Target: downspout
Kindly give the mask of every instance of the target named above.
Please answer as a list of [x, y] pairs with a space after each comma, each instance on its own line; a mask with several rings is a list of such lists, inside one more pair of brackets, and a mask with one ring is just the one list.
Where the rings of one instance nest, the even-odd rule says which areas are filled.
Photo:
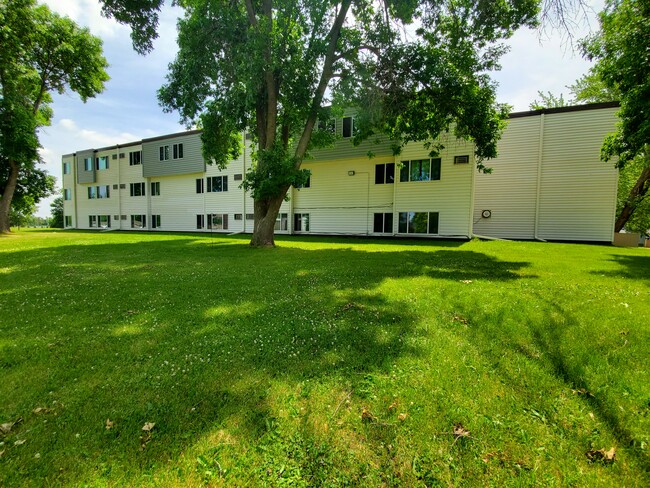
[[118, 180], [117, 187], [118, 211], [118, 215], [117, 230], [121, 230], [121, 193], [120, 189], [121, 179], [121, 170], [120, 151], [120, 147], [118, 143], [116, 151], [117, 151], [117, 174]]
[[[243, 189], [243, 213], [242, 217], [243, 221], [243, 228], [242, 233], [246, 233], [246, 221], [247, 223], [246, 214], [246, 199], [247, 193], [245, 189]], [[246, 138], [246, 131], [244, 131], [243, 136], [244, 145], [243, 154], [243, 170], [242, 181], [246, 175], [246, 155], [247, 151]]]
[[540, 203], [541, 185], [542, 164], [543, 156], [544, 130], [545, 116], [543, 112], [540, 117], [539, 145], [538, 150], [537, 178], [536, 183], [536, 205], [535, 210], [534, 233], [534, 239], [544, 241], [538, 236], [539, 224]]
[[475, 184], [477, 168], [476, 168], [475, 164], [471, 164], [470, 167], [471, 174], [470, 191], [470, 207], [469, 211], [468, 234], [468, 239], [471, 239], [473, 235], [473, 226], [475, 198]]
[[77, 155], [75, 152], [72, 159], [72, 167], [71, 169], [73, 177], [73, 194], [74, 216], [74, 224], [73, 228], [79, 229], [78, 215], [77, 198], [77, 183], [78, 185], [77, 176]]
[[[394, 156], [394, 165], [395, 171], [394, 169], [393, 194], [392, 208], [393, 218], [393, 231], [392, 235], [396, 237], [397, 233], [396, 230], [399, 225], [399, 220], [398, 216], [396, 212], [396, 187], [398, 183], [400, 173], [398, 166], [397, 158], [398, 157]], [[397, 227], [395, 224], [397, 218]]]

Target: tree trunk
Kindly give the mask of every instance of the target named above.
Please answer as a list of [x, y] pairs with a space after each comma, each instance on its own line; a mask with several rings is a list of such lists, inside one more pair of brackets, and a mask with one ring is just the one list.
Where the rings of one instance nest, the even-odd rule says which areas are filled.
[[0, 233], [10, 233], [10, 214], [11, 204], [17, 184], [19, 168], [14, 160], [9, 160], [10, 168], [10, 174], [3, 194], [0, 198]]
[[254, 205], [255, 217], [255, 226], [250, 245], [254, 247], [274, 247], [274, 230], [277, 217], [288, 187], [281, 195], [267, 200], [255, 201]]
[[623, 208], [615, 223], [615, 232], [620, 232], [634, 212], [639, 204], [644, 199], [650, 188], [650, 167], [646, 167], [642, 172], [634, 186], [630, 191], [629, 195]]

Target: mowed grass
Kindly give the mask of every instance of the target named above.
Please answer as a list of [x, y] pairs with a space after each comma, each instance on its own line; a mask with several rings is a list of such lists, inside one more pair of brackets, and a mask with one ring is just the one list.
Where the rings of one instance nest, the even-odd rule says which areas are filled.
[[[247, 237], [169, 234], [56, 232], [21, 232], [0, 239], [0, 424], [14, 424], [0, 436], [0, 486], [593, 486], [649, 486], [650, 414], [650, 250], [581, 245], [510, 242], [387, 241], [352, 239], [279, 237], [277, 250], [249, 249]], [[611, 448], [615, 448], [614, 463], [590, 458]]]

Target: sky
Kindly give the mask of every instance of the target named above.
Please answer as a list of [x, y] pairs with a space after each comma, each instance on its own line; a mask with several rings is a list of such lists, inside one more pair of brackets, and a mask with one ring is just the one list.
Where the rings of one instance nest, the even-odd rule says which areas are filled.
[[[102, 147], [185, 130], [176, 113], [164, 113], [158, 104], [156, 92], [164, 84], [168, 65], [174, 58], [177, 51], [176, 38], [176, 21], [183, 11], [167, 2], [161, 15], [158, 38], [151, 53], [145, 56], [137, 55], [132, 48], [129, 28], [102, 16], [98, 0], [41, 0], [55, 12], [68, 16], [80, 25], [88, 27], [92, 33], [103, 40], [104, 54], [110, 66], [107, 70], [110, 78], [103, 93], [83, 104], [73, 92], [54, 96], [52, 125], [40, 130], [41, 154], [45, 169], [57, 178], [60, 188], [62, 155], [85, 149]], [[564, 35], [557, 31], [548, 31], [541, 35], [537, 30], [521, 29], [508, 42], [511, 49], [501, 60], [502, 69], [492, 75], [498, 83], [498, 101], [512, 105], [515, 111], [528, 110], [530, 103], [538, 97], [538, 91], [569, 95], [567, 87], [589, 70], [590, 64], [575, 51]], [[603, 0], [586, 0], [593, 12], [574, 27], [574, 38], [579, 39], [598, 26], [595, 12], [602, 10]], [[37, 215], [47, 218], [50, 214], [51, 197], [40, 202]]]

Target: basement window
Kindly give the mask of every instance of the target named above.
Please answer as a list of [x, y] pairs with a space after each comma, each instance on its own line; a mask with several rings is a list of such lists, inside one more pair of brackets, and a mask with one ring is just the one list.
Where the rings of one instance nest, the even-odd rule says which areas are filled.
[[399, 212], [399, 233], [404, 234], [438, 234], [439, 218], [439, 212]]

